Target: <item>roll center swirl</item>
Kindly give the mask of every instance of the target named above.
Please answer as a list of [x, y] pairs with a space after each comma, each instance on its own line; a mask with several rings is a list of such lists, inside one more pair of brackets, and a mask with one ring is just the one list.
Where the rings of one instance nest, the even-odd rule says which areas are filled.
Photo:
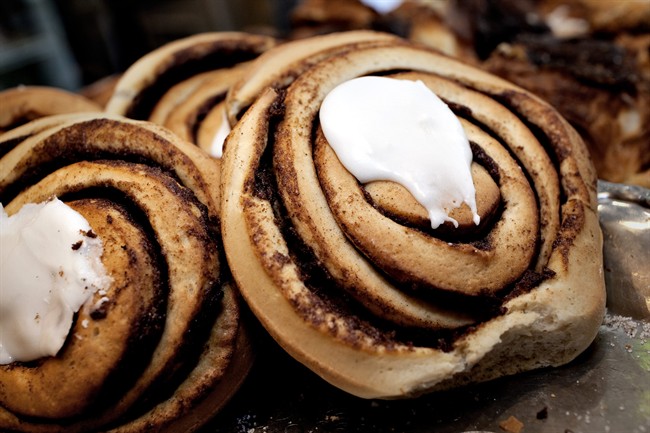
[[[383, 213], [394, 219], [403, 221], [407, 224], [423, 229], [430, 228], [429, 216], [426, 210], [403, 186], [395, 182], [387, 181], [373, 181], [364, 185], [364, 189], [376, 207]], [[473, 164], [471, 171], [476, 192], [477, 212], [483, 225], [490, 220], [498, 208], [501, 199], [498, 186], [490, 176], [486, 169], [477, 164]], [[449, 216], [457, 222], [458, 226], [455, 231], [458, 233], [469, 234], [475, 233], [479, 228], [474, 224], [472, 212], [466, 204], [462, 204], [461, 206], [450, 211]], [[450, 222], [446, 222], [437, 230], [444, 231], [453, 230], [454, 226]]]

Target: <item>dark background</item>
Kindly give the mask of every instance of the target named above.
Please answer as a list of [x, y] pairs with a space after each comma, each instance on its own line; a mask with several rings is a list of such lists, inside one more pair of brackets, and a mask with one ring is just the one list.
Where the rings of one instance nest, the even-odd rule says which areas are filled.
[[288, 28], [289, 13], [298, 0], [0, 0], [0, 90], [22, 84], [50, 85], [73, 90], [124, 70], [145, 53], [169, 41], [200, 32], [237, 30], [266, 33], [281, 36], [284, 29]]

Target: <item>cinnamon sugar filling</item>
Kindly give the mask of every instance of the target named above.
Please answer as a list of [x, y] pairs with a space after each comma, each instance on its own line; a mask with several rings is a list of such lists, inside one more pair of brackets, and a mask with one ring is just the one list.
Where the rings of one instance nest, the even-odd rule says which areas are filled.
[[[328, 312], [345, 320], [345, 326], [351, 330], [342, 334], [348, 337], [360, 332], [377, 344], [388, 349], [398, 346], [412, 346], [433, 347], [449, 351], [454, 341], [477, 324], [501, 313], [503, 297], [515, 292], [521, 293], [531, 289], [550, 275], [527, 269], [520, 278], [506, 285], [495, 295], [466, 296], [416, 284], [405, 284], [393, 279], [380, 267], [374, 266], [375, 271], [383, 275], [390, 284], [397, 285], [405, 292], [429, 302], [451, 310], [461, 308], [463, 314], [470, 314], [474, 318], [465, 325], [452, 329], [433, 330], [401, 325], [369, 310], [350, 293], [352, 289], [332, 276], [326, 266], [298, 234], [277, 189], [277, 176], [282, 174], [273, 168], [272, 156], [274, 143], [274, 133], [268, 135], [269, 141], [253, 178], [255, 182], [254, 193], [256, 197], [268, 201], [274, 212], [274, 218], [288, 246], [290, 257], [277, 257], [280, 261], [290, 260], [298, 266], [302, 280], [308, 291], [308, 300], [301, 298], [292, 300], [295, 309], [306, 320], [317, 326], [323, 325], [324, 312]], [[274, 132], [278, 120], [271, 121], [269, 130]], [[473, 243], [486, 245], [488, 241], [474, 239]], [[477, 158], [494, 164], [486, 155]], [[350, 344], [360, 344], [351, 339]]]
[[[436, 332], [401, 326], [376, 316], [355, 299], [342, 284], [335, 279], [295, 230], [278, 193], [276, 179], [269, 152], [263, 155], [255, 177], [255, 187], [253, 191], [255, 196], [270, 203], [275, 221], [287, 245], [290, 254], [289, 258], [277, 257], [281, 261], [289, 260], [299, 268], [301, 278], [307, 290], [308, 299], [293, 300], [292, 303], [297, 312], [306, 320], [316, 326], [322, 326], [325, 314], [330, 313], [343, 319], [348, 330], [344, 335], [351, 336], [361, 333], [376, 344], [389, 349], [398, 346], [421, 346], [441, 348], [449, 348], [453, 340], [462, 330], [440, 330]], [[498, 312], [499, 306], [491, 299], [468, 299], [464, 297], [456, 297], [440, 292], [430, 300], [451, 307], [461, 302], [478, 317], [486, 318]], [[357, 344], [353, 338], [347, 341], [353, 344]]]

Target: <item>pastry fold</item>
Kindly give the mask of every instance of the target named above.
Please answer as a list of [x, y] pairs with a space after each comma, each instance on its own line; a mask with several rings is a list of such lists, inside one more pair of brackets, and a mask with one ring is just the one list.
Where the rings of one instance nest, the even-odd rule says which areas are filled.
[[45, 86], [20, 86], [3, 90], [0, 94], [1, 103], [0, 108], [0, 134], [36, 119], [52, 115], [83, 112], [102, 112], [102, 107], [92, 100], [84, 96], [61, 89]]
[[144, 56], [130, 66], [120, 78], [106, 107], [107, 112], [141, 120], [148, 120], [166, 127], [184, 139], [194, 143], [211, 154], [214, 138], [223, 127], [229, 132], [230, 127], [225, 116], [223, 103], [228, 90], [242, 75], [250, 62], [262, 53], [277, 44], [277, 40], [269, 36], [238, 32], [209, 32], [194, 35], [168, 43]]
[[[602, 268], [601, 237], [596, 210], [596, 178], [584, 144], [574, 130], [552, 107], [519, 87], [440, 54], [399, 41], [372, 44], [358, 44], [312, 61], [283, 86], [261, 90], [227, 139], [222, 164], [222, 232], [228, 263], [245, 299], [265, 328], [287, 352], [331, 383], [355, 395], [370, 398], [398, 398], [571, 361], [593, 341], [604, 312], [605, 295]], [[472, 147], [472, 170], [482, 222], [477, 228], [465, 222], [467, 212], [459, 209], [460, 228], [444, 226], [432, 231], [423, 208], [399, 185], [389, 182], [359, 183], [341, 164], [320, 130], [318, 115], [321, 102], [334, 87], [352, 78], [373, 75], [421, 81], [443, 99], [460, 119]]]
[[240, 319], [240, 300], [230, 280], [219, 236], [219, 168], [214, 159], [160, 126], [112, 115], [74, 115], [36, 121], [0, 136], [0, 141], [15, 140], [19, 141], [0, 161], [0, 199], [10, 215], [27, 203], [38, 203], [56, 196], [83, 215], [104, 245], [102, 261], [113, 281], [106, 293], [99, 293], [78, 312], [66, 343], [57, 355], [28, 363], [16, 362], [0, 367], [0, 430], [39, 432], [74, 432], [104, 430], [127, 432], [156, 431], [194, 431], [211, 417], [239, 387], [253, 360], [247, 332]]
[[233, 84], [226, 97], [225, 106], [227, 118], [233, 126], [260, 94], [267, 88], [281, 89], [286, 87], [291, 83], [303, 72], [319, 61], [342, 52], [355, 49], [355, 46], [381, 44], [389, 41], [396, 42], [400, 40], [396, 36], [386, 33], [367, 30], [357, 30], [345, 32], [328, 34], [290, 41], [281, 44], [268, 50], [255, 59], [240, 78]]

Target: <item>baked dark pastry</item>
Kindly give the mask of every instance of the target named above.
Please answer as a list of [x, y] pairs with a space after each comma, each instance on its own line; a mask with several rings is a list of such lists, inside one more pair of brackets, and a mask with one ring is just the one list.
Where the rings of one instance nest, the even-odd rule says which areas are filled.
[[483, 68], [515, 83], [533, 92], [553, 105], [579, 132], [587, 145], [599, 177], [612, 182], [636, 184], [650, 188], [650, 69], [650, 63], [644, 59], [650, 46], [650, 36], [625, 37], [612, 41], [586, 39], [565, 41], [549, 37], [522, 38], [515, 43], [500, 45], [483, 64]]

